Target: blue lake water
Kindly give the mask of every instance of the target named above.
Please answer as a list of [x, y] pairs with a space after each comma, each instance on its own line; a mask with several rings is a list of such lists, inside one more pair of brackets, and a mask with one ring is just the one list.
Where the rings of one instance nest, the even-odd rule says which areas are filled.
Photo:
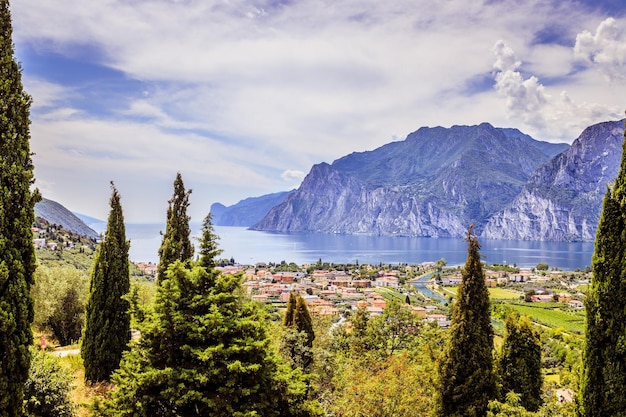
[[[216, 226], [215, 230], [220, 239], [218, 243], [223, 252], [222, 257], [231, 258], [242, 264], [252, 264], [260, 262], [294, 262], [298, 264], [313, 263], [320, 259], [326, 262], [343, 263], [397, 264], [402, 263], [415, 264], [444, 258], [449, 265], [463, 265], [467, 256], [467, 244], [462, 238], [425, 238], [299, 233], [286, 234], [251, 231], [241, 227]], [[501, 264], [505, 263], [522, 267], [532, 267], [543, 261], [550, 266], [565, 270], [583, 269], [590, 265], [594, 245], [590, 242], [551, 242], [491, 240], [483, 239], [481, 252], [486, 262]], [[130, 258], [134, 261], [158, 261], [158, 248], [161, 243], [160, 231], [165, 229], [163, 224], [127, 224], [127, 238], [131, 241]], [[192, 235], [199, 236], [200, 224], [192, 224]], [[104, 226], [90, 225], [100, 232]]]

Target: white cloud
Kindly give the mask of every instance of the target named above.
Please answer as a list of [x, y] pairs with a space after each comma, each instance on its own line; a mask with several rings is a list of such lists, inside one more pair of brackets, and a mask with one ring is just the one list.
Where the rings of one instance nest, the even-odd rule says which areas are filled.
[[539, 136], [548, 139], [562, 139], [568, 137], [575, 137], [583, 129], [591, 124], [599, 121], [620, 118], [619, 107], [595, 103], [576, 103], [565, 90], [555, 97], [548, 93], [546, 87], [534, 76], [525, 77], [519, 70], [522, 63], [515, 55], [513, 50], [500, 40], [495, 45], [493, 49], [496, 60], [494, 64], [495, 74], [495, 88], [499, 95], [506, 99], [506, 107], [509, 117], [515, 120], [520, 120], [533, 132], [537, 132]]
[[284, 181], [289, 182], [291, 183], [297, 181], [301, 181], [305, 176], [307, 174], [302, 171], [289, 169], [284, 171], [281, 175], [281, 177]]
[[626, 37], [614, 18], [608, 18], [599, 24], [594, 34], [585, 30], [577, 35], [574, 50], [576, 57], [589, 65], [594, 66], [608, 78], [626, 80]]

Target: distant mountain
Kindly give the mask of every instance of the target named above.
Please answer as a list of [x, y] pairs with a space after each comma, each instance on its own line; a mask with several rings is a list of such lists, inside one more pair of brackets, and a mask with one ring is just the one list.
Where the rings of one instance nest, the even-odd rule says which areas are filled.
[[253, 197], [242, 200], [235, 204], [228, 207], [220, 203], [215, 203], [211, 205], [210, 211], [212, 215], [212, 221], [214, 225], [223, 226], [235, 226], [248, 227], [253, 225], [260, 221], [273, 207], [281, 203], [291, 194], [296, 190], [292, 190], [265, 195], [258, 197]]
[[624, 120], [597, 124], [585, 129], [568, 150], [558, 155], [547, 164], [539, 168], [516, 198], [506, 207], [490, 219], [483, 231], [482, 235], [488, 238], [526, 240], [586, 241], [594, 240], [603, 200], [608, 185], [616, 178], [620, 163], [624, 138]]
[[72, 213], [87, 225], [100, 224], [106, 224], [105, 220], [98, 219], [87, 215], [76, 212], [72, 212]]
[[78, 217], [62, 205], [54, 201], [44, 198], [39, 202], [35, 204], [35, 216], [43, 218], [50, 223], [60, 225], [64, 228], [74, 233], [86, 236], [94, 239], [99, 237], [97, 233], [87, 225]]
[[324, 163], [315, 165], [297, 190], [269, 212], [253, 229], [272, 231], [306, 231], [328, 233], [420, 236], [437, 237], [464, 236], [470, 224], [474, 224], [476, 232], [480, 233], [491, 217], [514, 200], [536, 169], [562, 150], [569, 148], [567, 144], [556, 145], [537, 141], [514, 129], [498, 129], [487, 123], [476, 126], [464, 126], [421, 128], [402, 141], [389, 143], [373, 151], [354, 153], [337, 160], [331, 165]]

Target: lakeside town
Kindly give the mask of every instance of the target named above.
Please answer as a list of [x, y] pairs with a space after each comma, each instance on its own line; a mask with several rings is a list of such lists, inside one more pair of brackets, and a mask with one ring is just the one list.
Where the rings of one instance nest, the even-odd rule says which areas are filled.
[[[285, 306], [292, 292], [299, 293], [307, 303], [312, 314], [319, 316], [339, 316], [364, 306], [371, 316], [382, 314], [390, 298], [401, 298], [411, 305], [411, 309], [427, 321], [436, 323], [443, 327], [449, 326], [449, 305], [456, 294], [456, 289], [462, 282], [461, 267], [446, 267], [444, 259], [438, 261], [424, 262], [417, 265], [340, 265], [323, 263], [321, 259], [315, 264], [297, 265], [293, 263], [244, 265], [234, 263], [217, 267], [223, 274], [242, 274], [244, 288], [253, 300], [281, 308]], [[487, 288], [505, 295], [508, 300], [517, 297], [520, 301], [539, 303], [560, 303], [566, 308], [582, 310], [584, 293], [580, 290], [589, 283], [590, 271], [574, 271], [548, 270], [548, 264], [540, 264], [533, 268], [521, 268], [498, 265], [485, 265], [485, 281]], [[157, 263], [134, 262], [135, 266], [150, 279], [156, 277]]]

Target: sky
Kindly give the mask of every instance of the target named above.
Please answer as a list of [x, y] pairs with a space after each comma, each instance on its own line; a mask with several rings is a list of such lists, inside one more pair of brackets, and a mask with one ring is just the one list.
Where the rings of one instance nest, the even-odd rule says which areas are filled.
[[12, 0], [11, 5], [16, 59], [21, 63], [23, 85], [33, 99], [31, 110], [31, 144], [37, 185], [44, 197], [57, 201], [73, 211], [106, 220], [109, 210], [110, 184], [113, 180], [121, 195], [125, 219], [129, 222], [164, 222], [177, 171], [192, 191], [188, 214], [199, 223], [215, 201], [229, 206], [244, 198], [297, 188], [314, 163], [331, 162], [349, 153], [371, 150], [404, 137], [423, 126], [475, 125], [486, 121], [498, 127], [515, 127], [539, 140], [571, 143], [588, 125], [623, 118], [626, 107], [626, 9], [623, 0], [438, 0], [149, 0]]

